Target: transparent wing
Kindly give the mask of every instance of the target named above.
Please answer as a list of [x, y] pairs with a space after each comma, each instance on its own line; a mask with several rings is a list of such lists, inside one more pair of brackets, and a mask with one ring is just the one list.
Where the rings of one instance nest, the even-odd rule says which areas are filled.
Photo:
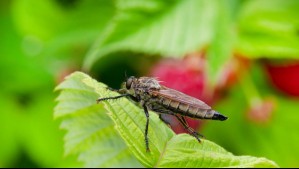
[[156, 90], [150, 91], [152, 94], [169, 99], [175, 101], [190, 105], [201, 109], [211, 109], [211, 107], [207, 105], [207, 104], [202, 101], [198, 99], [187, 95], [183, 93], [173, 89], [168, 88], [164, 86], [159, 90]]

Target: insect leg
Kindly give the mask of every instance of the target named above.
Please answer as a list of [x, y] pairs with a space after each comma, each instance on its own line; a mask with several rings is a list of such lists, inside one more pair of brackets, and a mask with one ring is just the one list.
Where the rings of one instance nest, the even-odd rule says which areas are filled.
[[97, 99], [97, 103], [101, 102], [99, 101], [110, 100], [117, 99], [123, 97], [127, 97], [127, 96], [131, 97], [135, 97], [130, 94], [123, 94], [118, 96], [112, 97], [101, 98]]
[[190, 127], [184, 117], [176, 115], [175, 115], [176, 117], [179, 121], [189, 133], [195, 137], [200, 143], [201, 141], [200, 139], [199, 136], [203, 137], [203, 136], [199, 134]]
[[189, 126], [185, 118], [186, 117], [181, 116], [181, 117], [184, 122], [189, 128], [190, 129], [196, 134], [201, 137], [204, 138], [205, 138], [203, 135], [195, 131], [193, 131], [195, 130], [190, 127]]
[[[167, 109], [165, 109], [162, 107], [152, 107], [152, 110], [157, 112], [171, 115], [175, 116], [188, 132], [192, 135], [200, 142], [200, 141], [199, 137], [203, 137], [204, 139], [204, 136], [200, 134], [195, 131], [189, 126], [187, 122], [183, 116], [180, 116]], [[160, 118], [161, 114], [159, 114], [159, 118], [164, 122], [165, 122], [165, 120]]]
[[146, 120], [145, 136], [146, 150], [148, 153], [150, 151], [149, 147], [148, 138], [148, 133], [149, 119], [149, 115], [148, 110], [146, 106], [147, 105], [143, 105], [144, 110], [146, 117], [147, 122]]

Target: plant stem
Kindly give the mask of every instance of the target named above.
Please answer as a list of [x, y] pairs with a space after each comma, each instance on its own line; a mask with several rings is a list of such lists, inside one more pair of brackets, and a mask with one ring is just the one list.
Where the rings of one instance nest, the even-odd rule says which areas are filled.
[[254, 84], [251, 77], [249, 72], [243, 74], [243, 78], [241, 78], [240, 83], [242, 89], [245, 95], [247, 102], [248, 100], [249, 105], [256, 105], [258, 103], [262, 102], [262, 99], [260, 94]]

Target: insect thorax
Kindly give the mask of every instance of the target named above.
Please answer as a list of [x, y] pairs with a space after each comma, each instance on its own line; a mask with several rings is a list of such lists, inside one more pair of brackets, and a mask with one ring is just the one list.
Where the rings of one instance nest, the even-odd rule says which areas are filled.
[[132, 87], [132, 90], [131, 90], [134, 94], [136, 96], [142, 100], [144, 101], [148, 101], [154, 96], [152, 96], [148, 93], [152, 90], [160, 90], [161, 87], [159, 83], [156, 79], [152, 78], [144, 77], [142, 77], [138, 79], [139, 80], [135, 82]]
[[159, 83], [156, 79], [152, 78], [144, 77], [140, 77], [142, 78], [139, 78], [137, 83], [136, 84], [136, 88], [141, 88], [147, 90], [154, 89], [159, 90], [161, 87]]

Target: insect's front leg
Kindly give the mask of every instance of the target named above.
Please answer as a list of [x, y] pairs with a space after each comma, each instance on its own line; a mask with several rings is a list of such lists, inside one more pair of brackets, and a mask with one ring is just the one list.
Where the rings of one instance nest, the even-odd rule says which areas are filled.
[[147, 108], [145, 104], [143, 104], [143, 108], [146, 116], [146, 123], [145, 132], [145, 136], [146, 150], [148, 153], [150, 151], [149, 146], [148, 137], [148, 133], [149, 119], [149, 113]]
[[123, 94], [121, 95], [112, 97], [100, 98], [96, 100], [97, 102], [98, 103], [102, 101], [108, 100], [112, 100], [117, 99], [123, 97], [129, 97], [127, 96], [131, 97], [135, 97], [130, 94]]
[[117, 99], [123, 97], [128, 97], [132, 99], [133, 101], [138, 102], [141, 100], [139, 98], [134, 96], [131, 94], [127, 93], [127, 90], [125, 89], [114, 89], [110, 87], [105, 87], [109, 90], [117, 92], [121, 95], [112, 97], [101, 98], [97, 99], [97, 103], [101, 102], [99, 101], [110, 100]]

